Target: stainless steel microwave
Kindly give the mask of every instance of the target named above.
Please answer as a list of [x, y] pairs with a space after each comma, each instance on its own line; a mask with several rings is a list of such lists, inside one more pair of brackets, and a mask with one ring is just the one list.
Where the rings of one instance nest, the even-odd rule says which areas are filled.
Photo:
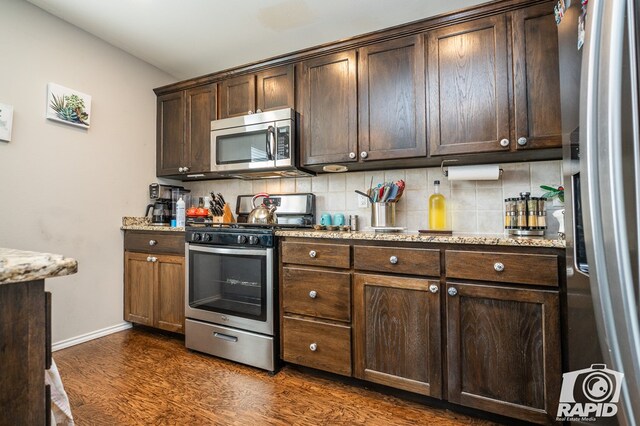
[[310, 172], [300, 169], [297, 164], [296, 139], [296, 112], [291, 109], [282, 109], [219, 120], [211, 121], [211, 172], [221, 176], [235, 177], [252, 179], [274, 177], [310, 176]]

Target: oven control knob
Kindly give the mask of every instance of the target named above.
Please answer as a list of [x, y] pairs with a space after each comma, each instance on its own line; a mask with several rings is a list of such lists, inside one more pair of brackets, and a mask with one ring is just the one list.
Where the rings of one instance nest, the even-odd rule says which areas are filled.
[[211, 235], [207, 233], [203, 233], [202, 236], [202, 241], [207, 242], [211, 241]]
[[192, 241], [200, 241], [202, 236], [202, 235], [198, 233], [194, 233], [193, 235], [192, 233]]
[[237, 238], [237, 243], [240, 244], [245, 244], [247, 241], [247, 237], [244, 235], [238, 235]]
[[255, 245], [259, 244], [259, 238], [257, 236], [251, 235], [253, 236], [249, 236], [249, 243], [253, 245]]

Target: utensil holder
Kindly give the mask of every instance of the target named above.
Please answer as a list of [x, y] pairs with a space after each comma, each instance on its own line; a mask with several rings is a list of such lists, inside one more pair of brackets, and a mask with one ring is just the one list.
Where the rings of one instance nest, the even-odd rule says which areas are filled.
[[376, 202], [371, 204], [371, 227], [395, 227], [396, 221], [396, 203], [384, 202]]

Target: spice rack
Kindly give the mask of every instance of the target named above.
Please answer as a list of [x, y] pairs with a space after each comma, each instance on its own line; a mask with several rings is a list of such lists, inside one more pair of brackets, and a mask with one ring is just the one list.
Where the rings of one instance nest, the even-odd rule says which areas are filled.
[[521, 236], [543, 236], [546, 229], [546, 198], [542, 197], [531, 197], [529, 192], [521, 192], [520, 197], [508, 198], [505, 199], [505, 210], [504, 227], [510, 235]]

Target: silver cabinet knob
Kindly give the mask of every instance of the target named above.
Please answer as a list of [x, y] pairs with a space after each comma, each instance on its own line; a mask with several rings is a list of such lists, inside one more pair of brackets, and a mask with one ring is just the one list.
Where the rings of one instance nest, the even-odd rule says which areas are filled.
[[368, 153], [366, 151], [362, 151], [360, 154], [360, 157], [364, 159], [366, 159], [368, 157]]
[[148, 261], [146, 262], [151, 262], [152, 260], [151, 261], [152, 257], [150, 256], [148, 256], [146, 260]]
[[157, 258], [156, 257], [152, 257], [151, 260], [153, 262], [157, 262]]
[[179, 167], [178, 170], [181, 174], [184, 170], [184, 168], [183, 167]]
[[317, 254], [315, 250], [311, 250], [309, 253], [309, 255], [311, 258], [315, 258], [317, 255]]
[[447, 293], [451, 296], [456, 296], [458, 293], [457, 289], [454, 287], [449, 287], [447, 291]]
[[262, 113], [263, 112], [259, 107], [256, 111], [256, 113]]
[[398, 258], [395, 256], [391, 256], [389, 260], [391, 264], [397, 264], [398, 262]]
[[314, 290], [313, 290], [309, 292], [309, 297], [313, 299], [315, 299], [317, 296], [317, 292]]
[[188, 167], [183, 167], [183, 171], [186, 172], [187, 172], [191, 169]]
[[315, 352], [317, 349], [317, 344], [315, 343], [311, 343], [313, 344], [310, 344], [309, 348], [310, 350]]
[[149, 245], [152, 246], [153, 246], [157, 245], [157, 241], [152, 239], [150, 240], [149, 241]]
[[253, 112], [254, 111], [250, 110], [246, 113], [249, 114], [253, 114]]
[[527, 138], [523, 137], [519, 137], [521, 138], [518, 138], [517, 143], [519, 146], [524, 146], [528, 143]]
[[505, 267], [503, 263], [499, 262], [495, 262], [497, 263], [494, 263], [494, 269], [496, 272], [500, 272], [504, 271]]
[[439, 286], [436, 284], [432, 284], [429, 286], [429, 290], [430, 292], [435, 294], [436, 293], [439, 291]]
[[355, 159], [356, 157], [356, 153], [354, 152], [350, 152], [349, 154], [349, 158], [351, 159]]
[[503, 147], [508, 147], [510, 145], [510, 141], [508, 139], [504, 138], [505, 139], [500, 140], [500, 145]]

